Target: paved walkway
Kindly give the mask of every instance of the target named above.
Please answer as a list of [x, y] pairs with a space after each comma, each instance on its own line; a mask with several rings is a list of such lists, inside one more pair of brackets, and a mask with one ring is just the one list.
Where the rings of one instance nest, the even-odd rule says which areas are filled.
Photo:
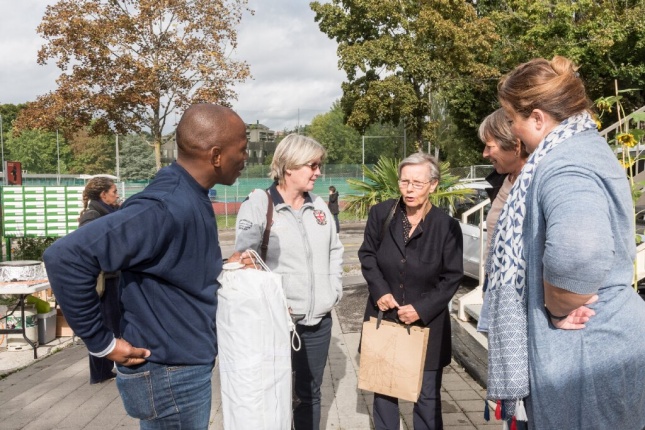
[[[0, 352], [0, 374], [13, 371], [0, 382], [0, 428], [4, 430], [17, 429], [41, 430], [52, 429], [138, 429], [138, 422], [126, 415], [114, 381], [89, 386], [89, 374], [86, 349], [80, 341], [69, 338], [60, 338], [55, 342], [39, 348], [39, 360], [33, 361], [32, 352]], [[322, 417], [321, 430], [361, 430], [372, 429], [372, 394], [357, 389], [358, 359], [357, 349], [360, 336], [360, 318], [362, 312], [364, 288], [359, 277], [347, 276], [345, 280], [346, 299], [333, 312], [332, 340], [323, 383]], [[483, 415], [485, 390], [454, 361], [444, 371], [442, 394], [442, 407], [445, 430], [500, 429], [500, 422], [484, 422]], [[347, 228], [340, 236], [346, 248], [346, 271], [353, 271], [357, 261], [356, 252], [362, 240], [362, 228]], [[210, 429], [223, 429], [219, 388], [219, 372], [217, 367], [213, 374], [213, 398]], [[412, 402], [401, 402], [401, 429], [412, 429]], [[225, 256], [232, 250], [230, 233], [222, 233], [221, 244]], [[23, 368], [17, 372], [9, 369]]]
[[[126, 415], [116, 388], [114, 381], [93, 385], [88, 384], [89, 377], [86, 348], [80, 343], [71, 342], [68, 347], [0, 380], [0, 427], [5, 430], [16, 429], [99, 429], [103, 430], [119, 428], [138, 429], [138, 422]], [[358, 359], [357, 349], [360, 333], [342, 333], [338, 316], [334, 310], [333, 335], [323, 384], [322, 419], [321, 428], [329, 430], [344, 429], [364, 430], [373, 428], [371, 413], [372, 394], [357, 389]], [[457, 430], [499, 428], [499, 423], [486, 423], [483, 418], [484, 390], [459, 366], [454, 362], [444, 370], [442, 397], [443, 418], [446, 430]], [[219, 374], [217, 368], [213, 374], [213, 399], [210, 429], [223, 429], [219, 391]], [[412, 403], [401, 402], [401, 429], [412, 429]]]

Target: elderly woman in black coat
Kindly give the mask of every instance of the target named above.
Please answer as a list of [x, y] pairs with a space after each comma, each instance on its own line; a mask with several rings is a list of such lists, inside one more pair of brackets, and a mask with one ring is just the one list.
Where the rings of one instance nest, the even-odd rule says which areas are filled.
[[[363, 273], [369, 287], [369, 296], [364, 317], [365, 321], [377, 316], [379, 310], [384, 311], [385, 319], [430, 328], [430, 332], [420, 396], [414, 407], [413, 420], [415, 430], [442, 428], [441, 403], [440, 392], [443, 368], [449, 364], [451, 359], [451, 332], [448, 306], [459, 285], [463, 275], [463, 255], [462, 234], [458, 221], [430, 203], [429, 196], [438, 186], [440, 175], [437, 159], [423, 153], [415, 153], [402, 161], [398, 168], [401, 197], [377, 204], [370, 211], [364, 235], [364, 241], [358, 253]], [[399, 429], [398, 399], [375, 393], [373, 412], [375, 429]]]

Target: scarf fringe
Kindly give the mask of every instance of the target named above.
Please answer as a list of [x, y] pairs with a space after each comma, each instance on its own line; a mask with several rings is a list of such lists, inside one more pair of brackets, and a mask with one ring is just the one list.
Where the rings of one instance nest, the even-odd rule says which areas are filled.
[[503, 402], [501, 400], [497, 400], [497, 403], [495, 411], [495, 416], [496, 420], [501, 420], [502, 418], [502, 406]]
[[520, 421], [528, 421], [528, 419], [524, 405], [524, 403], [522, 399], [518, 399], [517, 401], [515, 413], [515, 417]]

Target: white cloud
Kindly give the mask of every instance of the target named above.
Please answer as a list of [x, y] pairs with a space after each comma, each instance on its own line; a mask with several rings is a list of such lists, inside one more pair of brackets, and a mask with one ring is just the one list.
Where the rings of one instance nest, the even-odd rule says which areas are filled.
[[274, 129], [293, 128], [298, 124], [309, 123], [315, 115], [327, 112], [334, 101], [341, 96], [340, 85], [345, 75], [337, 68], [336, 43], [320, 31], [307, 1], [297, 0], [250, 0], [250, 7], [256, 11], [254, 16], [245, 16], [240, 29], [236, 58], [245, 59], [250, 65], [253, 79], [235, 87], [240, 97], [232, 105], [246, 122], [260, 122]]
[[[250, 66], [253, 78], [233, 87], [238, 94], [238, 100], [232, 102], [234, 108], [246, 122], [253, 123], [258, 121], [276, 130], [309, 123], [315, 115], [327, 112], [334, 101], [341, 96], [340, 85], [345, 75], [337, 69], [336, 43], [320, 32], [307, 0], [249, 0], [249, 7], [255, 11], [254, 15], [245, 14], [238, 30], [238, 48], [232, 55], [236, 59], [245, 60]], [[0, 56], [2, 63], [0, 70], [0, 103], [25, 103], [56, 88], [55, 79], [60, 74], [54, 63], [43, 66], [37, 64], [37, 52], [44, 42], [35, 31], [48, 4], [54, 4], [55, 0], [15, 0], [10, 7], [4, 8], [2, 22], [0, 26]]]
[[0, 68], [0, 103], [12, 103], [16, 104], [34, 100], [38, 96], [54, 89], [56, 77], [60, 74], [54, 64], [50, 64], [42, 66], [37, 64], [37, 53], [44, 41], [37, 34], [36, 29], [44, 13], [46, 6], [53, 2], [48, 0], [23, 0], [12, 2], [11, 6], [3, 7], [2, 20], [0, 27], [0, 58], [2, 58], [2, 64]]

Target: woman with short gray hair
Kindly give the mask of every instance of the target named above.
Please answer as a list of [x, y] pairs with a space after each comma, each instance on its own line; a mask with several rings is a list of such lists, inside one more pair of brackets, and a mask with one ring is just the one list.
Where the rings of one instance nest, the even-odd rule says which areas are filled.
[[[358, 252], [363, 275], [368, 284], [369, 296], [364, 316], [365, 322], [383, 312], [385, 319], [423, 327], [429, 327], [431, 333], [427, 348], [421, 392], [413, 410], [414, 430], [443, 429], [440, 392], [443, 368], [451, 362], [451, 332], [448, 305], [458, 287], [463, 274], [463, 250], [461, 229], [458, 222], [439, 208], [432, 205], [428, 196], [438, 188], [440, 172], [437, 160], [428, 154], [416, 153], [404, 159], [398, 169], [400, 197], [377, 204], [371, 208], [366, 225], [363, 243]], [[377, 430], [398, 429], [400, 416], [397, 398], [375, 393], [373, 412], [374, 423]]]
[[429, 180], [440, 182], [440, 168], [436, 159], [436, 158], [426, 153], [418, 152], [410, 155], [400, 162], [398, 169], [398, 174], [400, 179], [401, 173], [403, 168], [407, 166], [422, 165], [424, 164], [427, 165], [429, 172]]

